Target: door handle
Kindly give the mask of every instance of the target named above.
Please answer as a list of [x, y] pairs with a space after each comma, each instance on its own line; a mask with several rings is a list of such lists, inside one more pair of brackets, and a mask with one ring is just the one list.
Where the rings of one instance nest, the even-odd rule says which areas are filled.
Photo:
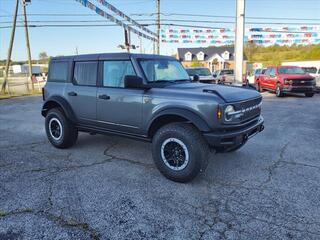
[[77, 93], [72, 91], [73, 92], [68, 92], [68, 95], [71, 96], [77, 96]]
[[105, 94], [102, 95], [99, 95], [99, 97], [100, 99], [109, 100], [110, 98], [111, 97]]

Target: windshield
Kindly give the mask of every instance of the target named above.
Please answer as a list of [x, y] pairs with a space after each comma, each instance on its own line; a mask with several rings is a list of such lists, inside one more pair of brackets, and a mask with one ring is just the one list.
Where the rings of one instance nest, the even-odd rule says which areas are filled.
[[181, 64], [181, 63], [175, 60], [161, 59], [144, 59], [139, 61], [143, 70], [145, 75], [147, 78], [149, 82], [166, 81], [181, 81], [190, 80], [190, 78], [188, 74]]
[[233, 75], [234, 74], [233, 70], [222, 70], [221, 73], [221, 75]]
[[317, 72], [317, 68], [315, 67], [303, 67], [303, 69], [305, 72], [306, 73], [316, 74]]
[[192, 76], [196, 75], [203, 76], [211, 76], [210, 70], [206, 68], [188, 68], [190, 69], [186, 69], [189, 75]]
[[279, 68], [278, 70], [280, 74], [305, 74], [304, 70], [302, 68], [298, 67], [288, 67], [284, 68]]

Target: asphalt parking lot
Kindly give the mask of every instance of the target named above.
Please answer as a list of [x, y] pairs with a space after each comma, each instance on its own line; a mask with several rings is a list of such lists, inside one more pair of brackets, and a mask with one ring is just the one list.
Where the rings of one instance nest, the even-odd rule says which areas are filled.
[[189, 184], [179, 184], [165, 179], [154, 166], [151, 156], [150, 144], [117, 137], [81, 134], [76, 145], [72, 149], [58, 150], [51, 146], [45, 137], [44, 120], [40, 114], [41, 97], [24, 97], [0, 101], [0, 239], [196, 239], [320, 239], [320, 95], [310, 98], [293, 96], [280, 99], [269, 93], [264, 93], [263, 112], [265, 119], [265, 131], [250, 140], [244, 148], [234, 153], [211, 155], [210, 163], [206, 172]]

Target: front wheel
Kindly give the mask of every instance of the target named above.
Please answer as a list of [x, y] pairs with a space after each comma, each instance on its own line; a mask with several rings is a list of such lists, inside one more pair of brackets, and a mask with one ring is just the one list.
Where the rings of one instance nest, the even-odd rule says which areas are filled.
[[78, 132], [77, 130], [72, 123], [68, 120], [60, 109], [56, 108], [50, 110], [46, 116], [45, 123], [45, 127], [47, 136], [49, 140], [52, 145], [58, 148], [66, 148], [70, 147], [75, 144], [76, 141], [78, 136]]
[[284, 97], [284, 94], [281, 88], [281, 86], [279, 83], [276, 88], [276, 96], [279, 97]]
[[305, 93], [305, 96], [308, 97], [313, 97], [314, 95], [314, 93]]
[[182, 123], [173, 123], [166, 125], [159, 129], [153, 138], [152, 152], [154, 161], [157, 167], [162, 174], [169, 179], [178, 182], [188, 182], [195, 178], [200, 172], [205, 171], [208, 164], [209, 152], [209, 146], [197, 129], [190, 124]]

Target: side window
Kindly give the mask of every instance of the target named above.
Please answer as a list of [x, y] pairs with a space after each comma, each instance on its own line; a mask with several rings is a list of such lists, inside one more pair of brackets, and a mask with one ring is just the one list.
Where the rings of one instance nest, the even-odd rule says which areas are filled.
[[272, 69], [268, 68], [265, 72], [265, 75], [270, 75], [270, 70]]
[[270, 72], [270, 76], [275, 76], [276, 74], [276, 68], [271, 68]]
[[124, 77], [127, 75], [136, 75], [136, 74], [132, 65], [131, 61], [127, 60], [125, 61], [104, 61], [103, 66], [103, 86], [110, 87], [124, 87]]
[[61, 82], [66, 82], [68, 77], [68, 62], [64, 61], [53, 61], [50, 63], [49, 72], [48, 81]]
[[97, 78], [98, 62], [91, 61], [93, 62], [77, 62], [75, 63], [74, 72], [74, 83], [78, 85], [95, 86], [96, 86]]

